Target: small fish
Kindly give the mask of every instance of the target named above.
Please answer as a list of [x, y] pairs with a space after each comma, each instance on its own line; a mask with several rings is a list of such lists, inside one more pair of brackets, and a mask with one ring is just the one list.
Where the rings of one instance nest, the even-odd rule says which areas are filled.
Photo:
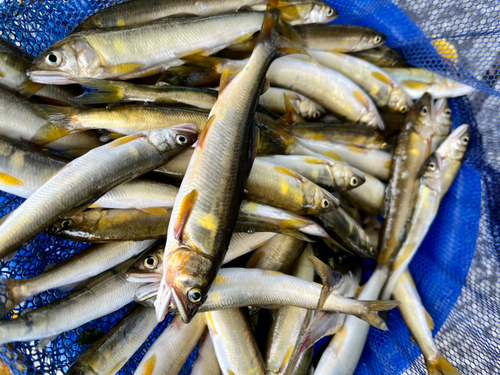
[[374, 65], [361, 59], [349, 55], [336, 52], [327, 52], [308, 50], [309, 54], [319, 63], [342, 74], [357, 84], [370, 96], [377, 106], [382, 108], [386, 107], [393, 111], [405, 113], [409, 110], [412, 104], [412, 100], [402, 88], [381, 69]]
[[137, 85], [130, 82], [101, 80], [93, 79], [75, 78], [75, 81], [90, 89], [95, 89], [95, 91], [85, 93], [73, 99], [72, 101], [83, 104], [93, 104], [123, 102], [152, 102], [157, 104], [178, 105], [189, 105], [201, 109], [210, 110], [213, 106], [217, 98], [218, 92], [210, 89], [196, 88], [176, 87], [159, 84], [155, 86]]
[[350, 54], [358, 58], [362, 59], [371, 63], [379, 67], [402, 67], [406, 66], [406, 62], [402, 56], [394, 50], [389, 47], [385, 45], [382, 45], [371, 49], [367, 49], [362, 51], [352, 52]]
[[396, 250], [397, 254], [393, 262], [390, 276], [381, 295], [381, 299], [389, 299], [392, 294], [394, 287], [418, 250], [430, 227], [437, 213], [441, 199], [441, 188], [442, 180], [441, 167], [442, 161], [438, 155], [432, 154], [426, 161], [422, 167], [418, 188], [414, 193], [416, 197], [412, 213], [409, 218], [410, 222], [406, 231], [406, 235], [400, 246], [400, 248]]
[[383, 68], [383, 70], [405, 90], [409, 94], [412, 99], [417, 99], [427, 92], [435, 99], [448, 98], [452, 98], [471, 94], [475, 89], [464, 84], [442, 76], [424, 69], [416, 68]]
[[154, 245], [155, 240], [147, 240], [140, 242], [119, 242], [101, 245], [93, 245], [63, 262], [62, 262], [38, 275], [31, 278], [16, 279], [10, 278], [4, 279], [0, 279], [0, 289], [4, 296], [0, 302], [0, 318], [22, 302], [27, 300], [33, 296], [49, 289], [62, 288], [66, 289], [79, 284], [90, 278], [116, 266], [121, 263], [141, 253]]
[[313, 119], [317, 120], [326, 114], [326, 110], [321, 106], [313, 101], [302, 95], [292, 91], [274, 87], [270, 87], [264, 94], [260, 96], [259, 103], [261, 105], [272, 112], [281, 115], [287, 114], [286, 100], [289, 100], [295, 113], [306, 119]]
[[125, 317], [119, 322], [99, 340], [88, 349], [74, 362], [66, 373], [70, 375], [93, 374], [102, 374], [113, 375], [117, 373], [141, 346], [157, 325], [154, 309], [150, 307], [143, 306], [139, 306], [129, 315]]
[[[163, 262], [164, 246], [160, 245], [154, 248], [151, 248], [138, 258], [130, 267], [127, 271], [127, 279], [132, 282], [160, 282], [163, 272]], [[253, 234], [239, 233], [233, 233], [228, 250], [224, 259], [223, 264], [229, 263], [231, 261], [254, 250], [259, 248], [265, 244], [271, 239], [277, 235], [273, 233], [257, 233]]]
[[[92, 204], [107, 191], [150, 170], [162, 164], [193, 143], [196, 139], [195, 124], [185, 124], [173, 127], [145, 132], [122, 138], [103, 146], [97, 148], [70, 163], [48, 181], [11, 214], [0, 227], [0, 257], [4, 257], [13, 252], [24, 243], [57, 221], [58, 217], [62, 215], [76, 214]], [[94, 176], [92, 180], [87, 177]]]
[[205, 318], [201, 315], [196, 317], [188, 324], [183, 323], [180, 315], [176, 315], [170, 324], [156, 340], [143, 357], [134, 373], [136, 375], [177, 375], [181, 370], [186, 361], [195, 347], [206, 328]]
[[434, 134], [432, 140], [431, 152], [435, 152], [437, 149], [450, 133], [452, 122], [452, 113], [449, 107], [447, 99], [439, 99], [434, 103], [432, 116], [433, 128]]
[[286, 273], [288, 274], [292, 269], [295, 262], [304, 248], [304, 241], [287, 236], [277, 234], [265, 244], [255, 251], [252, 254], [247, 263], [247, 268], [255, 268], [276, 271]]
[[355, 168], [323, 158], [318, 158], [309, 156], [289, 155], [271, 155], [256, 158], [256, 162], [263, 161], [287, 168], [309, 179], [315, 183], [331, 192], [342, 191], [348, 191], [359, 187], [363, 185], [366, 179], [365, 175], [360, 171]]
[[[55, 43], [39, 55], [34, 61], [28, 72], [30, 80], [38, 83], [63, 85], [77, 83], [73, 78], [113, 78], [126, 79], [142, 77], [164, 71], [169, 66], [183, 65], [179, 59], [185, 56], [206, 52], [213, 53], [240, 39], [244, 40], [260, 29], [264, 18], [264, 12], [243, 12], [199, 18], [191, 18], [168, 21], [157, 21], [136, 26], [123, 27], [115, 29], [99, 29], [73, 34]], [[184, 42], [190, 39], [190, 43]]]
[[203, 111], [147, 105], [126, 105], [109, 108], [80, 109], [68, 107], [47, 106], [42, 105], [31, 107], [42, 117], [46, 118], [49, 123], [45, 126], [39, 129], [31, 141], [41, 145], [52, 142], [62, 137], [78, 132], [103, 129], [113, 133], [124, 135], [131, 135], [139, 132], [170, 127], [175, 125], [189, 123], [195, 124], [199, 133], [203, 130], [208, 118], [208, 113]]
[[[374, 177], [365, 173], [365, 183], [359, 187], [351, 190], [341, 192], [341, 196], [345, 198], [355, 207], [369, 213], [377, 215], [379, 214], [383, 216], [384, 212], [383, 212], [385, 196], [386, 184]], [[378, 242], [374, 242], [375, 245]]]
[[[217, 358], [223, 374], [244, 374], [265, 375], [266, 373], [261, 354], [258, 347], [247, 317], [241, 309], [226, 309], [224, 310], [206, 312], [204, 315], [214, 347]], [[244, 352], [244, 361], [241, 357]]]
[[[279, 10], [281, 14], [282, 20], [292, 25], [311, 24], [326, 24], [336, 19], [339, 14], [331, 5], [321, 0], [289, 0], [281, 1], [281, 0], [276, 4], [272, 0], [268, 3], [271, 7], [275, 5]], [[263, 11], [265, 10], [264, 5], [251, 6], [251, 9]]]
[[345, 161], [350, 165], [383, 181], [387, 181], [389, 177], [392, 164], [392, 154], [383, 150], [373, 149], [369, 149], [353, 146], [347, 146], [339, 143], [335, 143], [328, 140], [319, 140], [298, 138], [298, 141], [311, 150], [334, 159], [339, 157]]
[[436, 152], [436, 154], [441, 160], [441, 169], [442, 177], [441, 196], [443, 197], [449, 189], [463, 161], [464, 156], [470, 141], [470, 128], [468, 124], [463, 124], [454, 130], [441, 145]]
[[[167, 237], [167, 228], [171, 218], [173, 200], [165, 203], [165, 207], [156, 207], [137, 209], [94, 209], [80, 213], [72, 217], [62, 217], [53, 225], [47, 229], [47, 233], [74, 241], [84, 241], [94, 243], [98, 243], [118, 241], [138, 241], [150, 239], [159, 239]], [[241, 232], [247, 233], [264, 232], [281, 233], [302, 240], [311, 241], [310, 236], [329, 237], [318, 224], [306, 217], [272, 207], [243, 200], [234, 230], [236, 233]]]
[[432, 336], [433, 322], [423, 305], [410, 272], [406, 270], [395, 285], [393, 296], [402, 302], [398, 307], [405, 322], [413, 337], [421, 349], [429, 375], [461, 375], [462, 373], [455, 368], [442, 354], [434, 342]]
[[119, 309], [132, 301], [139, 284], [128, 282], [125, 277], [125, 271], [132, 262], [126, 262], [119, 266], [88, 285], [64, 298], [35, 310], [28, 311], [20, 315], [17, 319], [0, 321], [0, 344], [18, 341], [29, 341], [55, 338], [59, 334], [78, 327], [85, 323], [110, 313]]
[[[278, 374], [285, 374], [293, 368], [297, 358], [298, 350], [296, 347], [300, 336], [309, 323], [313, 313], [311, 310], [290, 306], [285, 306], [273, 311], [273, 319], [267, 337], [266, 344], [266, 348], [263, 353], [265, 366], [267, 373]], [[315, 255], [311, 245], [308, 245], [304, 250], [297, 261], [294, 269], [293, 276], [312, 282], [315, 275], [314, 266], [308, 258]]]
[[302, 138], [320, 140], [328, 140], [335, 143], [340, 143], [345, 145], [371, 149], [386, 149], [388, 145], [384, 137], [377, 131], [362, 125], [341, 123], [296, 123], [288, 129], [292, 134]]
[[369, 238], [360, 225], [346, 213], [343, 209], [339, 208], [338, 210], [325, 214], [315, 216], [315, 217], [329, 235], [343, 247], [347, 250], [363, 258], [376, 259], [378, 254], [376, 246], [371, 243]]
[[222, 373], [216, 356], [214, 347], [213, 342], [207, 330], [200, 340], [200, 344], [198, 352], [198, 355], [195, 360], [191, 371], [191, 375], [221, 375]]
[[322, 25], [313, 24], [305, 25], [295, 26], [302, 44], [309, 49], [323, 51], [350, 52], [370, 49], [381, 45], [386, 41], [386, 36], [377, 30], [368, 27], [349, 25]]
[[358, 85], [334, 70], [323, 67], [308, 58], [286, 56], [276, 60], [271, 66], [266, 76], [272, 85], [295, 91], [313, 100], [329, 111], [349, 122], [363, 124], [370, 127], [384, 129], [384, 124], [372, 100]]

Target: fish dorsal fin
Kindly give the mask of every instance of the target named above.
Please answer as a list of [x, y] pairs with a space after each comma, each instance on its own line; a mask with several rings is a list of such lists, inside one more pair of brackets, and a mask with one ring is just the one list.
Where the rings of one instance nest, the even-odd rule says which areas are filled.
[[222, 93], [223, 91], [229, 84], [234, 78], [241, 70], [242, 69], [232, 72], [228, 69], [226, 69], [222, 74], [221, 76], [219, 88], [219, 92]]
[[203, 148], [205, 142], [206, 136], [207, 135], [210, 128], [215, 120], [215, 115], [212, 115], [207, 122], [204, 127], [202, 133], [201, 133], [197, 142], [197, 146], [195, 147], [202, 148]]
[[380, 81], [383, 82], [392, 87], [394, 87], [394, 82], [386, 75], [382, 73], [378, 72], [372, 72], [371, 75]]
[[353, 90], [353, 94], [358, 101], [367, 109], [369, 110], [370, 108], [370, 104], [365, 94], [358, 90]]
[[323, 285], [317, 307], [315, 311], [320, 311], [325, 303], [333, 288], [335, 283], [335, 281], [332, 275], [332, 270], [323, 262], [315, 256], [310, 256], [309, 259], [312, 262], [317, 273], [322, 279]]
[[176, 223], [174, 225], [174, 234], [175, 238], [178, 242], [182, 242], [183, 232], [187, 222], [196, 202], [198, 193], [196, 189], [193, 190], [183, 198], [177, 219]]

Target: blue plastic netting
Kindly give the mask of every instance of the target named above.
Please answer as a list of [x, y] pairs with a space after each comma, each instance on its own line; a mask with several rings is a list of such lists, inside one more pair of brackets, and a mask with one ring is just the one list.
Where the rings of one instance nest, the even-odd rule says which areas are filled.
[[[498, 85], [500, 58], [500, 3], [496, 1], [446, 0], [338, 0], [330, 1], [341, 15], [334, 23], [366, 25], [377, 29], [388, 35], [386, 44], [400, 52], [410, 64], [428, 69], [475, 87], [478, 91], [468, 97], [450, 100], [453, 117], [453, 128], [465, 122], [471, 125], [471, 141], [464, 165], [442, 204], [438, 215], [424, 243], [410, 266], [424, 303], [435, 322], [435, 341], [447, 358], [464, 374], [500, 374], [500, 283], [498, 279], [500, 256], [500, 221], [497, 216], [500, 209], [500, 178], [499, 117], [497, 113], [500, 102]], [[0, 0], [0, 36], [14, 42], [34, 56], [56, 41], [62, 38], [87, 16], [117, 2], [104, 0], [87, 1], [81, 0]], [[63, 372], [88, 347], [77, 344], [78, 333], [91, 326], [106, 332], [125, 313], [126, 307], [114, 313], [61, 335], [41, 351], [36, 351], [34, 343], [17, 343], [8, 347], [0, 347], [0, 357], [10, 365], [14, 374], [41, 373], [54, 374]], [[398, 311], [389, 313], [389, 332], [372, 329], [356, 374], [427, 374], [417, 345], [410, 341], [410, 335]], [[85, 245], [67, 242], [45, 235], [40, 235], [23, 248], [11, 262], [1, 262], [1, 275], [5, 277], [28, 277], [42, 272], [46, 265], [61, 261], [83, 249]], [[48, 291], [22, 304], [19, 312], [31, 307], [40, 307], [65, 295], [59, 291]], [[122, 370], [121, 374], [130, 374], [154, 339], [167, 324], [163, 323]], [[7, 194], [0, 194], [0, 206], [5, 214], [23, 201]], [[439, 54], [434, 46], [448, 46], [448, 52]], [[188, 374], [193, 359], [189, 359], [181, 374]]]

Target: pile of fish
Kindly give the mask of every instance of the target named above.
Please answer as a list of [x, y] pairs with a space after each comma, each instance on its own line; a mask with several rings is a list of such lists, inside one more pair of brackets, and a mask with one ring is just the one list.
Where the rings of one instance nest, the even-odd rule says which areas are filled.
[[[325, 25], [339, 15], [334, 8], [319, 0], [135, 0], [108, 7], [85, 19], [75, 30], [34, 59], [4, 38], [0, 41], [0, 189], [27, 199], [3, 220], [0, 229], [0, 258], [9, 259], [23, 245], [42, 232], [93, 245], [31, 279], [3, 278], [0, 285], [0, 316], [4, 316], [44, 290], [59, 288], [74, 290], [67, 297], [0, 322], [0, 343], [38, 340], [41, 347], [62, 333], [135, 302], [128, 314], [72, 364], [67, 374], [116, 374], [169, 312], [178, 314], [143, 357], [135, 374], [177, 374], [200, 341], [192, 374], [353, 374], [360, 357], [371, 325], [386, 331], [388, 325], [378, 313], [398, 307], [411, 333], [423, 353], [429, 374], [459, 374], [432, 342], [431, 322], [407, 267], [417, 251], [461, 165], [469, 140], [469, 125], [460, 125], [450, 134], [452, 114], [446, 98], [469, 94], [472, 88], [407, 64], [397, 52], [383, 45], [386, 36], [375, 30], [361, 26]], [[363, 258], [375, 261], [375, 270], [367, 281], [360, 279]], [[313, 345], [324, 336], [334, 336], [324, 351], [313, 357]]]

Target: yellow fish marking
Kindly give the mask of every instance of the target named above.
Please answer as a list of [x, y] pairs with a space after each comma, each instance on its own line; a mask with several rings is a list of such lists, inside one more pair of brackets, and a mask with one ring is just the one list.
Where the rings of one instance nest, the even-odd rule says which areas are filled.
[[156, 354], [153, 354], [146, 362], [142, 372], [141, 375], [151, 375], [153, 372], [155, 368], [156, 360]]
[[4, 185], [15, 186], [24, 186], [25, 184], [26, 183], [22, 180], [8, 174], [0, 172], [0, 182], [4, 184]]
[[206, 214], [200, 219], [199, 220], [199, 224], [205, 228], [211, 230], [216, 228], [215, 220], [214, 216], [210, 214]]

